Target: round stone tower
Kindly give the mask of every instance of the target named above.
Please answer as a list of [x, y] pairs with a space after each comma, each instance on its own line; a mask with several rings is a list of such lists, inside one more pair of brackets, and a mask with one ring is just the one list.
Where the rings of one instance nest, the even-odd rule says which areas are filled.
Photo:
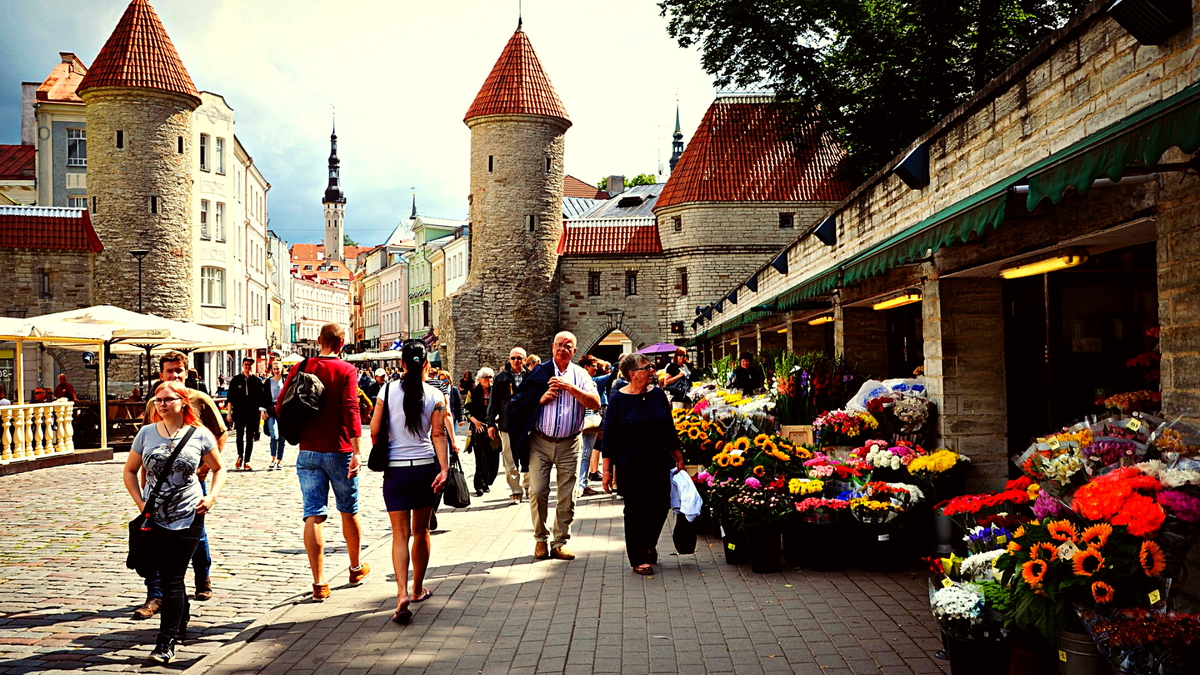
[[98, 304], [110, 304], [137, 311], [139, 306], [138, 262], [130, 252], [139, 249], [150, 251], [142, 262], [142, 311], [173, 319], [193, 319], [192, 212], [193, 113], [202, 100], [153, 8], [144, 0], [132, 1], [77, 90], [86, 107], [88, 205], [95, 230], [105, 246], [95, 263], [94, 298]]
[[438, 304], [438, 333], [445, 350], [444, 361], [456, 371], [483, 366], [501, 367], [514, 344], [546, 357], [558, 326], [558, 245], [562, 235], [565, 134], [572, 122], [519, 23], [463, 120], [471, 131], [470, 264], [469, 276], [459, 291]]

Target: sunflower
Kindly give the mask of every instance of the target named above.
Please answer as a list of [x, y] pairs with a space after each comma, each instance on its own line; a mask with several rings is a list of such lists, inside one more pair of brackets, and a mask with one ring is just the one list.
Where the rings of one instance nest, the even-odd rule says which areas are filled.
[[1086, 550], [1077, 552], [1072, 558], [1073, 562], [1072, 568], [1075, 576], [1091, 576], [1102, 568], [1105, 562], [1103, 557], [1097, 549], [1087, 549]]
[[[1032, 544], [1030, 551], [1030, 558], [1038, 560], [1052, 561], [1056, 557], [1057, 550], [1055, 546], [1049, 543], [1043, 542]], [[1041, 551], [1046, 550], [1046, 557], [1042, 558]]]
[[1032, 587], [1036, 588], [1041, 585], [1048, 568], [1048, 564], [1044, 561], [1035, 559], [1027, 562], [1022, 566], [1022, 577], [1024, 581]]
[[743, 451], [748, 451], [751, 446], [751, 442], [749, 438], [745, 437], [740, 437], [734, 441], [732, 445], [734, 449], [739, 449]]
[[732, 458], [728, 454], [722, 453], [714, 457], [714, 458], [719, 467], [726, 467], [730, 466]]
[[731, 455], [729, 461], [729, 466], [733, 467], [737, 467], [742, 465], [745, 461], [743, 456], [738, 455]]
[[1097, 523], [1087, 528], [1080, 533], [1078, 540], [1089, 548], [1102, 548], [1107, 542], [1109, 537], [1112, 533], [1112, 527], [1106, 523]]
[[700, 431], [694, 427], [690, 427], [687, 432], [688, 438], [695, 440], [700, 437]]
[[765, 470], [764, 466], [760, 465], [756, 465], [752, 471], [755, 476], [761, 477], [765, 476]]
[[725, 445], [725, 441], [719, 439], [716, 443], [715, 448], [717, 451], [721, 451], [722, 447]]
[[1160, 547], [1155, 542], [1147, 540], [1142, 545], [1139, 554], [1139, 561], [1146, 574], [1151, 577], [1158, 577], [1165, 568], [1165, 559]]
[[761, 433], [755, 437], [753, 441], [753, 445], [761, 447], [764, 443], [769, 441], [769, 437], [764, 433]]
[[1051, 521], [1047, 526], [1048, 534], [1053, 539], [1064, 542], [1073, 540], [1077, 534], [1075, 526], [1070, 522], [1066, 520]]
[[1006, 549], [1010, 554], [1014, 554], [1022, 549], [1021, 545], [1014, 541], [1010, 541], [1007, 545]]
[[1013, 535], [1014, 539], [1023, 537], [1025, 534], [1024, 526], [1022, 525], [1017, 528]]
[[708, 434], [704, 432], [700, 432], [698, 435], [699, 441], [700, 439], [702, 442], [710, 440]]
[[769, 454], [773, 455], [779, 451], [778, 446], [774, 442], [770, 440], [766, 440], [760, 446], [759, 444], [760, 449]]
[[1091, 588], [1094, 599], [1097, 604], [1106, 604], [1112, 601], [1114, 593], [1114, 588], [1102, 581], [1097, 581], [1092, 583]]

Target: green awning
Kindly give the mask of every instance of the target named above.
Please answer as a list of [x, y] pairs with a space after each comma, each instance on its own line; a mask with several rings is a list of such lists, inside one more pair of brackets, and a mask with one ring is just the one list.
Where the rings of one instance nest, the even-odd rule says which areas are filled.
[[1106, 177], [1114, 181], [1119, 180], [1128, 166], [1136, 160], [1148, 168], [1157, 164], [1163, 153], [1171, 147], [1178, 147], [1188, 155], [1200, 148], [1200, 83], [1196, 83], [1159, 103], [1140, 111], [1054, 154], [1045, 167], [1029, 174], [1029, 190], [1026, 202], [1027, 208], [1032, 211], [1043, 198], [1049, 198], [1052, 203], [1058, 203], [1069, 187], [1074, 187], [1080, 194], [1086, 193], [1096, 179]]

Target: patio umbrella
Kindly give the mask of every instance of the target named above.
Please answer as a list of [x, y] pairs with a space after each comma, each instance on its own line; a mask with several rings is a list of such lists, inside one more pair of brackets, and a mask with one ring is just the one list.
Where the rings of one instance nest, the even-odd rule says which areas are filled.
[[678, 346], [670, 343], [659, 342], [640, 349], [637, 353], [654, 355], [655, 354], [674, 353]]
[[281, 363], [288, 366], [292, 365], [297, 364], [303, 361], [304, 357], [296, 353], [292, 353], [282, 359]]
[[[36, 333], [46, 335], [48, 331], [56, 336], [89, 339], [99, 339], [109, 343], [110, 353], [117, 355], [142, 355], [149, 349], [153, 351], [216, 352], [258, 348], [266, 345], [234, 333], [188, 322], [172, 320], [148, 314], [141, 314], [110, 305], [102, 305], [38, 316], [20, 320], [31, 325]], [[63, 348], [84, 351], [95, 351], [95, 344], [61, 344]]]

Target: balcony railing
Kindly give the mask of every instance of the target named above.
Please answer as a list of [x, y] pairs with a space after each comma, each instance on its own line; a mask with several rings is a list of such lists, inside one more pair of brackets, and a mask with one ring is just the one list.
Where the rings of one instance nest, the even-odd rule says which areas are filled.
[[74, 453], [73, 426], [74, 403], [66, 400], [61, 402], [0, 406], [0, 464], [31, 460], [49, 456]]

